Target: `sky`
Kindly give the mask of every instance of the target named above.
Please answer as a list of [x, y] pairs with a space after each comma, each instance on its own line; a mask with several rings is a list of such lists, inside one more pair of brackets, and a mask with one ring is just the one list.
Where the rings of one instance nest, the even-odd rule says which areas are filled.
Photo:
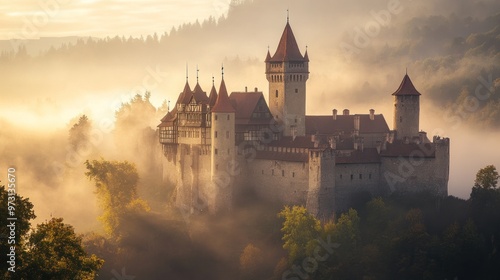
[[86, 36], [102, 37], [111, 36], [138, 36], [156, 33], [160, 34], [186, 22], [186, 19], [202, 21], [211, 16], [217, 18], [226, 13], [229, 7], [230, 0], [146, 0], [142, 1], [122, 0], [49, 0], [31, 1], [27, 0], [11, 1], [2, 0], [0, 7], [0, 40], [13, 39], [37, 39], [41, 37]]

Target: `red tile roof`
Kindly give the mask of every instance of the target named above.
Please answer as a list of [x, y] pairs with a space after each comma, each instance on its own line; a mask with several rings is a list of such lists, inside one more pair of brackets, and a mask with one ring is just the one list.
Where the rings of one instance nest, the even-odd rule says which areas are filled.
[[212, 112], [221, 113], [234, 113], [235, 111], [230, 101], [228, 96], [227, 91], [225, 84], [224, 79], [222, 79], [217, 100], [213, 108], [212, 107]]
[[206, 94], [207, 93], [203, 91], [200, 86], [199, 83], [197, 83], [193, 91], [193, 96], [197, 104], [202, 103], [206, 104], [208, 102], [208, 98]]
[[276, 51], [274, 55], [270, 59], [266, 59], [266, 61], [275, 62], [286, 62], [290, 61], [297, 62], [302, 62], [306, 61], [302, 55], [299, 49], [295, 38], [292, 30], [289, 23], [287, 22], [281, 38]]
[[354, 131], [354, 120], [355, 116], [360, 116], [360, 133], [384, 133], [389, 132], [389, 128], [383, 114], [374, 115], [374, 120], [371, 120], [369, 114], [357, 114], [355, 115], [337, 115], [335, 121], [332, 115], [324, 116], [306, 116], [305, 119], [306, 134], [336, 134], [340, 132], [347, 131], [349, 132]]
[[211, 90], [210, 92], [209, 99], [208, 103], [210, 107], [213, 107], [215, 105], [217, 98], [217, 92], [215, 86], [213, 85]]
[[415, 88], [409, 76], [406, 74], [403, 79], [399, 87], [392, 95], [399, 96], [419, 96], [421, 95]]
[[187, 80], [184, 88], [182, 92], [180, 93], [177, 101], [176, 104], [188, 104], [190, 101], [193, 94], [190, 88], [188, 81]]
[[[271, 119], [271, 115], [268, 108], [266, 103], [262, 92], [232, 92], [229, 98], [232, 104], [236, 111], [236, 124], [269, 124]], [[253, 114], [257, 109], [259, 102], [264, 105], [263, 111], [267, 111], [269, 114], [269, 118], [253, 118]]]

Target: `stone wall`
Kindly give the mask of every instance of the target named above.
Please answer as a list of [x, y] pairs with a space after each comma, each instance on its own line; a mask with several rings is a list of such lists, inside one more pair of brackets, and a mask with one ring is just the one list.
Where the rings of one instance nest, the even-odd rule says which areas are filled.
[[248, 183], [247, 187], [253, 187], [259, 196], [268, 200], [285, 205], [305, 205], [308, 185], [308, 169], [309, 167], [307, 162], [291, 162], [275, 160], [269, 160], [255, 159], [241, 166], [246, 166], [246, 171], [245, 178]]
[[[449, 169], [449, 141], [447, 140], [444, 142], [432, 144], [435, 145], [435, 157], [420, 157], [416, 156], [408, 157], [382, 157], [381, 174], [381, 184], [386, 190], [391, 192], [396, 190], [411, 191], [416, 191], [429, 190], [437, 194], [447, 196]], [[421, 152], [425, 155], [425, 150]]]
[[335, 212], [347, 210], [351, 204], [353, 195], [357, 193], [367, 191], [374, 196], [381, 195], [381, 189], [379, 188], [380, 178], [380, 163], [368, 163], [366, 164], [336, 164], [335, 185]]

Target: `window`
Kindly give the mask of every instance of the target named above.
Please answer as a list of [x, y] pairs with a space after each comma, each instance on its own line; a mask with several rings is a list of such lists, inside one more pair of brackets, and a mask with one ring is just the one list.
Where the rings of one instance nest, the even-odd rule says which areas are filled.
[[359, 174], [359, 179], [362, 179], [362, 174]]
[[298, 93], [298, 89], [296, 87], [295, 92], [296, 93]]
[[215, 131], [214, 136], [216, 139], [218, 137], [218, 133], [219, 132]]
[[275, 95], [276, 98], [278, 98], [278, 90], [276, 90]]
[[217, 155], [218, 153], [218, 149], [216, 149], [218, 148], [214, 149], [214, 154]]
[[218, 120], [218, 116], [216, 114], [214, 118], [216, 119], [214, 120]]
[[295, 177], [295, 172], [292, 172], [292, 177]]
[[353, 179], [353, 175], [352, 173], [350, 177], [351, 179], [352, 181]]
[[400, 123], [402, 123], [402, 116], [400, 116]]
[[285, 174], [285, 170], [282, 170], [282, 175], [284, 178]]
[[228, 113], [227, 117], [227, 120], [230, 120], [230, 115]]
[[219, 166], [217, 163], [215, 166], [215, 170], [218, 170]]
[[274, 175], [274, 169], [272, 169], [272, 175]]
[[262, 170], [262, 174], [264, 174], [264, 170]]
[[372, 174], [370, 173], [369, 175], [369, 179], [371, 179], [372, 178]]
[[342, 174], [340, 174], [340, 179], [342, 179]]

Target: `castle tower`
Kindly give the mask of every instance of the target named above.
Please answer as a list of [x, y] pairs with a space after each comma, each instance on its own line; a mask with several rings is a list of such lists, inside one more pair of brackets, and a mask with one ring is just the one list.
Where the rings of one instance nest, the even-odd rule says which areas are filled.
[[302, 56], [288, 20], [275, 53], [272, 57], [268, 51], [265, 62], [266, 64], [266, 77], [269, 83], [269, 106], [274, 118], [280, 123], [284, 125], [284, 136], [305, 136], [306, 83], [309, 75], [308, 65], [309, 61], [307, 52]]
[[393, 129], [396, 130], [396, 138], [400, 140], [408, 139], [410, 140], [414, 137], [419, 137], [419, 96], [421, 95], [415, 88], [407, 73], [403, 79], [398, 89], [392, 94], [394, 97], [394, 112]]
[[334, 213], [335, 193], [335, 157], [333, 149], [328, 148], [326, 149], [309, 149], [309, 183], [306, 203], [306, 207], [310, 213], [323, 220], [327, 220], [332, 218]]
[[212, 188], [209, 197], [209, 210], [213, 213], [231, 209], [232, 193], [232, 187], [231, 182], [233, 181], [231, 169], [235, 164], [235, 110], [230, 102], [223, 77], [222, 79], [216, 101], [211, 111], [211, 180]]

